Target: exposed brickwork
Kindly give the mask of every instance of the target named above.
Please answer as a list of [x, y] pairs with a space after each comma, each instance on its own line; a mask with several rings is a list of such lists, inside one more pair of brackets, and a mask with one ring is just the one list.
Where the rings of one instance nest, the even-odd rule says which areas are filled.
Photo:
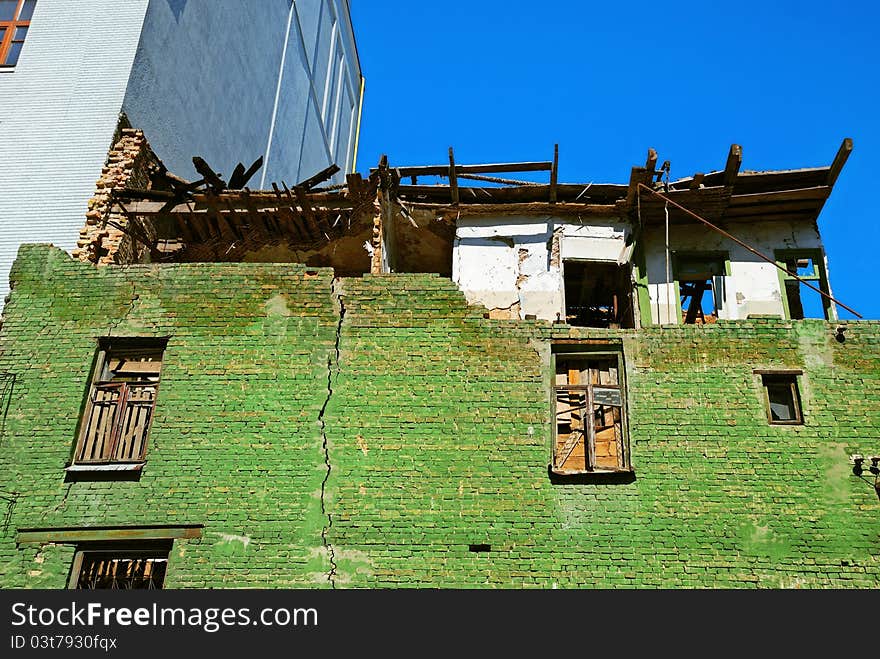
[[[0, 491], [19, 494], [0, 542], [0, 584], [6, 587], [62, 587], [74, 549], [68, 545], [15, 546], [14, 530], [29, 527], [205, 523], [203, 539], [174, 542], [167, 586], [346, 587], [876, 587], [880, 585], [880, 502], [870, 485], [852, 475], [848, 455], [880, 453], [880, 322], [850, 322], [845, 344], [834, 340], [834, 323], [767, 319], [641, 330], [579, 330], [533, 321], [494, 321], [468, 305], [451, 281], [431, 275], [381, 275], [332, 283], [332, 271], [287, 264], [204, 264], [92, 268], [46, 246], [24, 247], [12, 275], [16, 286], [6, 311], [0, 369], [16, 373], [17, 381], [0, 447]], [[550, 481], [550, 339], [620, 340], [625, 354], [634, 478], [630, 483], [555, 483]], [[63, 468], [70, 452], [98, 335], [170, 336], [146, 468], [139, 482], [64, 482]], [[757, 368], [801, 368], [804, 426], [768, 426]], [[490, 544], [491, 552], [470, 552], [471, 544]]]
[[142, 131], [123, 127], [120, 139], [109, 152], [107, 161], [97, 182], [95, 194], [89, 201], [85, 224], [80, 231], [80, 237], [72, 254], [82, 261], [105, 265], [115, 263], [132, 263], [138, 260], [140, 246], [124, 231], [106, 222], [111, 222], [120, 226], [126, 226], [128, 221], [124, 213], [112, 206], [111, 196], [114, 191], [120, 191], [128, 187], [144, 189], [148, 187], [148, 167], [159, 162], [150, 148]]

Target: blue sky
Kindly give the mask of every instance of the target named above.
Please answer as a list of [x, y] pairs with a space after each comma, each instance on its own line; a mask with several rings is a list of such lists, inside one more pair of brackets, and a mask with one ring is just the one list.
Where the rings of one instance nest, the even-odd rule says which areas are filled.
[[[352, 13], [366, 86], [358, 166], [363, 173], [385, 153], [395, 165], [444, 163], [450, 145], [461, 163], [552, 159], [553, 143], [560, 143], [560, 182], [627, 182], [631, 166], [643, 165], [648, 147], [656, 148], [661, 162], [670, 159], [672, 179], [723, 168], [730, 143], [743, 147], [743, 170], [785, 169], [829, 165], [844, 137], [852, 137], [855, 147], [818, 221], [829, 259], [833, 295], [869, 319], [880, 319], [880, 301], [871, 279], [877, 275], [875, 250], [880, 249], [880, 225], [875, 202], [880, 129], [880, 2], [774, 2], [704, 3], [477, 0], [470, 2], [405, 2], [401, 0], [353, 0]], [[840, 308], [841, 318], [854, 317]]]

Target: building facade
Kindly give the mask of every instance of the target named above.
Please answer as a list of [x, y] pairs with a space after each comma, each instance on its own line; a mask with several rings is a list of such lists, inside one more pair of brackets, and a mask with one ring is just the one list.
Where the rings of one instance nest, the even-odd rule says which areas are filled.
[[[74, 3], [61, 0], [20, 0], [9, 17], [1, 15], [0, 118], [0, 299], [7, 294], [7, 274], [22, 242], [47, 242], [71, 252], [77, 245], [76, 232], [106, 160], [108, 148], [117, 141], [120, 129], [132, 124], [143, 129], [166, 166], [182, 177], [196, 178], [192, 157], [198, 155], [227, 178], [240, 161], [247, 166], [261, 156], [264, 164], [248, 184], [284, 180], [294, 184], [335, 163], [340, 168], [337, 181], [354, 168], [362, 81], [347, 0], [266, 0], [255, 4], [224, 0], [106, 0]], [[25, 33], [13, 51], [12, 30]]]
[[442, 167], [396, 168], [383, 161], [368, 176], [350, 175], [344, 188], [316, 185], [260, 191], [204, 188], [175, 196], [173, 183], [154, 175], [149, 190], [135, 189], [144, 160], [154, 158], [139, 132], [125, 130], [106, 173], [120, 189], [83, 232], [92, 245], [76, 258], [48, 245], [27, 245], [19, 252], [2, 329], [3, 424], [0, 436], [0, 495], [6, 508], [0, 541], [0, 584], [7, 588], [430, 587], [519, 588], [661, 587], [876, 588], [880, 583], [880, 321], [835, 321], [832, 298], [812, 319], [807, 293], [829, 298], [828, 271], [814, 224], [852, 145], [846, 141], [830, 166], [806, 170], [740, 173], [737, 146], [721, 171], [665, 184], [652, 156], [622, 185], [557, 185], [554, 163], [514, 163], [488, 173], [547, 168], [548, 185], [467, 185], [486, 176], [488, 166], [444, 165], [448, 185], [418, 185]]

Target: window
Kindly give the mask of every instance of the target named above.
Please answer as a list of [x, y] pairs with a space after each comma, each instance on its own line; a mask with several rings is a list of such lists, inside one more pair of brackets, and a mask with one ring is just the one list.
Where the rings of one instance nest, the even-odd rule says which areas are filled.
[[[831, 301], [812, 288], [780, 270], [780, 278], [786, 316], [790, 319], [819, 318], [834, 320]], [[828, 295], [829, 291], [821, 250], [777, 250], [775, 254], [777, 264]]]
[[75, 556], [68, 586], [73, 589], [89, 590], [106, 589], [163, 589], [170, 549], [169, 543], [149, 543], [139, 546], [132, 546], [125, 543], [104, 543], [93, 545], [80, 545]]
[[551, 470], [558, 474], [576, 474], [596, 472], [631, 471], [626, 429], [622, 357], [621, 353], [575, 353], [555, 352], [553, 356], [555, 379], [554, 414], [555, 428]]
[[567, 323], [574, 326], [608, 328], [634, 328], [633, 310], [631, 300], [631, 285], [629, 269], [615, 263], [571, 260], [565, 259], [563, 263], [563, 269], [565, 304], [565, 319]]
[[115, 464], [140, 465], [145, 457], [148, 434], [156, 401], [165, 340], [123, 339], [103, 339], [98, 352], [92, 383], [73, 460], [74, 466], [93, 466]]
[[800, 425], [804, 423], [797, 381], [797, 375], [793, 373], [765, 373], [761, 374], [765, 397], [765, 401], [769, 423], [773, 425]]
[[12, 67], [16, 65], [29, 27], [31, 17], [35, 8], [36, 0], [0, 0], [0, 67]]
[[724, 303], [725, 291], [725, 275], [727, 271], [727, 254], [700, 254], [676, 254], [674, 261], [675, 280], [678, 287], [681, 319], [684, 324], [707, 324], [716, 322]]

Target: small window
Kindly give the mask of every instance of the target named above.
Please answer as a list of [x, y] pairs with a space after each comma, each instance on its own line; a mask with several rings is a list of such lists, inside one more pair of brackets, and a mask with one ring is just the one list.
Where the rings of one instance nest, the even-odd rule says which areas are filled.
[[28, 31], [32, 14], [37, 0], [0, 0], [0, 67], [12, 67], [16, 65]]
[[560, 354], [554, 354], [555, 384], [554, 409], [555, 427], [552, 462], [552, 471], [558, 474], [571, 474], [627, 471], [631, 470], [626, 429], [624, 393], [622, 371], [622, 356], [618, 354]]
[[70, 588], [82, 590], [115, 589], [163, 589], [170, 549], [167, 543], [149, 543], [140, 547], [121, 546], [115, 547], [106, 543], [98, 546], [80, 545], [76, 553], [69, 583]]
[[676, 256], [674, 265], [676, 282], [678, 283], [681, 319], [684, 324], [708, 324], [716, 322], [724, 303], [725, 291], [726, 255], [712, 255], [682, 254]]
[[139, 464], [145, 459], [148, 433], [151, 425], [158, 390], [165, 340], [121, 339], [103, 340], [99, 350], [92, 383], [73, 460], [74, 465]]
[[765, 399], [769, 423], [775, 425], [798, 425], [803, 424], [803, 418], [796, 374], [762, 374], [762, 381], [765, 393]]

